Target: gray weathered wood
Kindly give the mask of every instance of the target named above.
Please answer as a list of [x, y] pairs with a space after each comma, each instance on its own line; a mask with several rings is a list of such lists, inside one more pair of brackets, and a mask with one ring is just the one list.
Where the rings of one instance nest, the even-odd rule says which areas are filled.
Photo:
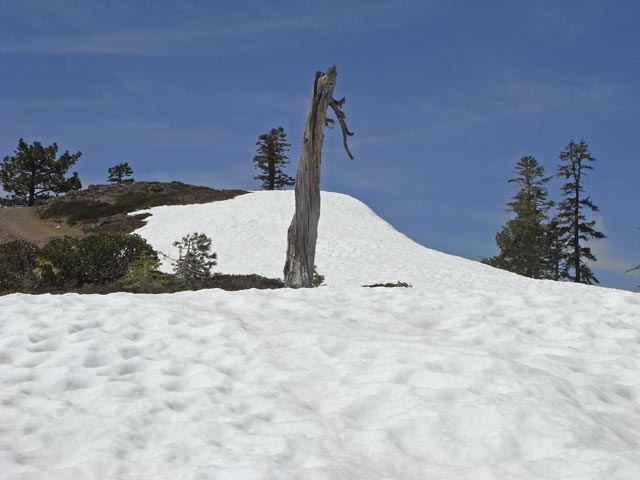
[[318, 225], [320, 214], [320, 177], [321, 155], [325, 127], [333, 124], [334, 120], [326, 118], [328, 106], [332, 108], [341, 127], [343, 135], [343, 143], [349, 157], [353, 159], [348, 147], [346, 137], [353, 135], [348, 129], [345, 122], [345, 116], [341, 109], [345, 99], [337, 101], [332, 98], [337, 76], [336, 68], [334, 64], [324, 73], [317, 71], [312, 91], [304, 129], [302, 146], [295, 184], [295, 213], [288, 231], [288, 244], [286, 261], [284, 269], [284, 281], [286, 286], [291, 288], [312, 287]]

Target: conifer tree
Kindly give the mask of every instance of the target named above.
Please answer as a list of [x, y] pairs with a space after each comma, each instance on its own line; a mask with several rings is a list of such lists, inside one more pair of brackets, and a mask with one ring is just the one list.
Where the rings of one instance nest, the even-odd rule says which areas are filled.
[[596, 258], [589, 247], [583, 243], [589, 240], [606, 238], [603, 233], [595, 230], [595, 220], [587, 220], [586, 211], [597, 212], [598, 208], [584, 192], [583, 185], [587, 170], [594, 169], [590, 162], [596, 161], [589, 151], [588, 144], [582, 139], [578, 144], [572, 139], [559, 156], [561, 163], [557, 171], [557, 176], [568, 180], [561, 188], [563, 199], [559, 204], [557, 216], [558, 230], [564, 249], [561, 260], [565, 263], [563, 276], [577, 283], [584, 283], [588, 284], [599, 283], [586, 261], [596, 262]]
[[259, 136], [257, 152], [253, 159], [255, 164], [254, 168], [261, 170], [262, 174], [253, 178], [261, 181], [261, 188], [265, 190], [278, 190], [288, 186], [293, 186], [296, 180], [283, 172], [283, 168], [288, 164], [288, 157], [284, 154], [289, 150], [290, 144], [286, 143], [286, 135], [282, 127], [272, 129], [268, 132]]
[[549, 274], [549, 247], [548, 228], [545, 222], [547, 213], [552, 204], [548, 199], [548, 193], [544, 185], [549, 181], [550, 177], [545, 177], [544, 167], [532, 156], [525, 156], [520, 159], [515, 168], [516, 177], [508, 181], [517, 184], [520, 188], [513, 197], [511, 202], [507, 203], [508, 211], [515, 213], [515, 217], [507, 222], [496, 236], [496, 242], [501, 252], [496, 256], [482, 261], [487, 264], [533, 278], [547, 278]]
[[130, 177], [133, 175], [133, 171], [126, 161], [123, 163], [119, 163], [112, 167], [108, 168], [108, 182], [113, 183], [129, 182], [133, 181], [133, 178], [125, 179], [125, 177]]
[[566, 264], [564, 260], [565, 242], [560, 228], [557, 216], [554, 216], [546, 226], [546, 256], [545, 260], [546, 268], [544, 278], [557, 281], [567, 277], [567, 271]]
[[176, 275], [187, 283], [194, 282], [211, 277], [210, 269], [217, 264], [217, 254], [211, 251], [212, 240], [205, 234], [194, 232], [183, 237], [181, 241], [175, 241], [172, 245], [178, 248], [179, 254], [178, 258], [174, 263], [174, 271]]
[[10, 199], [3, 199], [6, 204], [33, 206], [37, 199], [65, 193], [80, 186], [80, 181], [76, 173], [70, 178], [65, 177], [70, 167], [74, 165], [81, 156], [81, 151], [71, 155], [67, 150], [58, 157], [58, 147], [56, 143], [46, 146], [37, 141], [32, 144], [27, 144], [21, 137], [14, 156], [5, 156], [0, 166], [0, 181], [5, 191], [11, 194]]

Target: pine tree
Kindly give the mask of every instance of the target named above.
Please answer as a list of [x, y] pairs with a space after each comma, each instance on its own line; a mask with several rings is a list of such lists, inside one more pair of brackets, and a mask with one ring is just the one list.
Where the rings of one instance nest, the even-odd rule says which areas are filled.
[[197, 281], [211, 277], [210, 269], [217, 264], [217, 254], [211, 251], [212, 240], [204, 234], [194, 232], [173, 243], [173, 246], [177, 247], [179, 251], [179, 257], [174, 263], [174, 271], [177, 277], [188, 283], [199, 282]]
[[133, 171], [126, 161], [125, 163], [119, 163], [112, 167], [108, 168], [108, 182], [115, 183], [120, 183], [124, 181], [128, 181], [129, 182], [133, 181], [133, 178], [125, 179], [125, 177], [130, 177], [133, 175]]
[[550, 177], [545, 177], [544, 167], [532, 156], [525, 156], [520, 159], [515, 168], [516, 177], [508, 181], [519, 186], [518, 192], [512, 197], [512, 201], [507, 203], [508, 211], [515, 213], [515, 218], [507, 222], [496, 236], [496, 242], [501, 252], [496, 256], [482, 261], [487, 264], [533, 278], [549, 278], [549, 248], [548, 227], [545, 223], [547, 213], [552, 204], [548, 199], [548, 191], [543, 185], [549, 181]]
[[546, 256], [545, 260], [546, 268], [544, 278], [557, 281], [567, 277], [567, 271], [566, 264], [564, 260], [565, 243], [557, 216], [554, 216], [546, 226]]
[[272, 129], [268, 132], [259, 136], [257, 152], [253, 159], [255, 164], [254, 168], [262, 170], [262, 174], [253, 178], [261, 181], [261, 188], [265, 190], [278, 190], [288, 186], [294, 185], [295, 180], [283, 172], [283, 167], [289, 163], [285, 152], [289, 150], [290, 144], [286, 143], [286, 135], [282, 127]]
[[603, 233], [595, 230], [595, 220], [587, 220], [585, 211], [598, 212], [598, 208], [591, 200], [589, 196], [585, 196], [583, 185], [587, 170], [594, 169], [589, 163], [597, 160], [589, 153], [588, 145], [583, 139], [577, 144], [572, 139], [559, 156], [561, 163], [557, 171], [557, 176], [568, 180], [561, 189], [564, 200], [559, 203], [557, 217], [559, 234], [564, 247], [562, 259], [565, 263], [563, 276], [577, 283], [584, 283], [588, 284], [599, 283], [586, 261], [597, 261], [590, 248], [583, 244], [588, 240], [606, 238]]
[[21, 137], [14, 156], [6, 156], [0, 165], [0, 181], [5, 191], [11, 194], [11, 198], [2, 202], [17, 205], [33, 206], [37, 199], [68, 192], [81, 184], [76, 173], [71, 179], [64, 177], [70, 167], [74, 165], [81, 156], [81, 151], [71, 155], [67, 150], [58, 157], [58, 146], [55, 142], [47, 147], [36, 141], [29, 145]]

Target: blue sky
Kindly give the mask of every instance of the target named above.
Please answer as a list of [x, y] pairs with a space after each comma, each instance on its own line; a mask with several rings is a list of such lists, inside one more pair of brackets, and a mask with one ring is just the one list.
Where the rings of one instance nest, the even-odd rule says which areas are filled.
[[[584, 188], [601, 210], [595, 216], [608, 238], [593, 245], [599, 260], [594, 269], [603, 285], [636, 290], [640, 277], [623, 270], [640, 263], [640, 162], [636, 149], [640, 122], [640, 2], [634, 1], [380, 1], [149, 1], [121, 2], [0, 0], [0, 156], [11, 155], [20, 138], [58, 143], [61, 149], [84, 152], [76, 167], [84, 184], [105, 183], [107, 167], [128, 161], [139, 180], [176, 180], [222, 188], [258, 189], [252, 162], [257, 136], [274, 127], [283, 126], [291, 143], [291, 175], [295, 170], [308, 98], [315, 71], [338, 65], [337, 97], [346, 96], [345, 114], [354, 136], [349, 143], [356, 159], [350, 162], [342, 150], [339, 130], [327, 131], [323, 156], [322, 189], [348, 193], [362, 200], [398, 229], [428, 247], [476, 260], [497, 253], [494, 236], [509, 216], [504, 205], [515, 191], [507, 182], [519, 157], [533, 154], [550, 174], [556, 171], [559, 153], [571, 139], [585, 138], [597, 160]], [[560, 181], [549, 184], [551, 197], [558, 200]]]

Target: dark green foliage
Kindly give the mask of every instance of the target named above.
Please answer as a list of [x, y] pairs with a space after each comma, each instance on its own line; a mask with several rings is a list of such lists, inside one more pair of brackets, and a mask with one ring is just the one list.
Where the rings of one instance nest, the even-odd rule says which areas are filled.
[[553, 232], [545, 224], [547, 213], [553, 203], [548, 200], [548, 192], [544, 185], [549, 181], [550, 177], [545, 177], [545, 169], [533, 156], [525, 156], [520, 159], [515, 168], [516, 177], [508, 181], [517, 184], [520, 188], [508, 204], [508, 211], [515, 213], [515, 217], [507, 222], [496, 236], [496, 242], [501, 252], [497, 256], [482, 260], [486, 264], [532, 278], [548, 278], [552, 275], [550, 261], [551, 236]]
[[40, 214], [40, 218], [57, 218], [66, 217], [69, 224], [75, 224], [81, 222], [93, 222], [103, 217], [114, 215], [118, 213], [122, 213], [122, 209], [116, 205], [94, 200], [76, 199], [71, 200], [59, 201], [52, 201]]
[[65, 288], [74, 287], [90, 284], [104, 284], [118, 280], [129, 273], [133, 262], [141, 257], [145, 256], [152, 259], [157, 263], [157, 255], [150, 245], [141, 237], [137, 235], [108, 234], [91, 235], [81, 239], [67, 238], [53, 240], [41, 249], [39, 257], [49, 266], [52, 277], [53, 286]]
[[283, 168], [289, 163], [285, 152], [289, 150], [290, 144], [286, 143], [286, 135], [282, 127], [272, 129], [266, 133], [259, 136], [259, 141], [255, 144], [258, 146], [257, 153], [252, 160], [255, 162], [254, 168], [262, 170], [262, 174], [253, 178], [261, 181], [261, 188], [265, 190], [279, 190], [285, 187], [294, 185], [295, 180], [283, 172]]
[[76, 191], [80, 190], [82, 187], [82, 183], [79, 177], [77, 172], [73, 172], [72, 176], [66, 180], [66, 183], [65, 192]]
[[38, 249], [35, 245], [25, 241], [14, 241], [0, 245], [0, 293], [27, 292], [31, 290], [38, 282], [38, 278], [35, 271], [38, 261]]
[[217, 254], [211, 251], [212, 240], [204, 234], [194, 233], [184, 236], [181, 241], [174, 242], [173, 245], [179, 249], [179, 257], [174, 262], [174, 271], [176, 276], [188, 284], [209, 278], [211, 268], [217, 264]]
[[380, 287], [389, 288], [411, 288], [412, 286], [411, 284], [404, 282], [396, 281], [398, 282], [392, 283], [380, 283], [368, 285], [364, 285], [363, 287], [376, 288]]
[[102, 294], [120, 292], [161, 294], [209, 288], [218, 288], [226, 290], [261, 289], [276, 289], [284, 286], [281, 280], [267, 278], [256, 275], [227, 275], [219, 274], [191, 278], [188, 282], [183, 278], [156, 270], [159, 264], [157, 253], [138, 235], [94, 235], [83, 239], [70, 239], [54, 240], [41, 249], [27, 242], [17, 241], [0, 245], [0, 295], [15, 293], [62, 293], [73, 292], [87, 294]]
[[544, 278], [558, 281], [565, 277], [566, 270], [564, 256], [564, 251], [565, 245], [562, 233], [558, 225], [558, 219], [554, 216], [546, 226], [546, 256], [544, 260], [546, 267], [546, 274]]
[[30, 145], [21, 138], [14, 156], [6, 156], [0, 167], [0, 181], [5, 191], [11, 194], [8, 203], [15, 205], [24, 205], [33, 206], [38, 198], [43, 198], [81, 188], [81, 182], [76, 173], [70, 178], [65, 178], [66, 173], [82, 154], [78, 152], [71, 154], [67, 151], [57, 158], [58, 147], [56, 142], [49, 146], [44, 146], [37, 141]]
[[577, 144], [572, 139], [559, 156], [561, 163], [557, 171], [557, 176], [568, 180], [561, 188], [563, 199], [558, 205], [557, 222], [560, 241], [563, 247], [562, 258], [564, 263], [561, 277], [570, 279], [575, 282], [588, 284], [599, 283], [586, 261], [596, 262], [596, 258], [590, 248], [583, 243], [593, 239], [603, 239], [605, 235], [595, 229], [596, 220], [587, 220], [586, 211], [597, 212], [598, 208], [591, 200], [589, 196], [585, 196], [583, 187], [586, 171], [594, 168], [589, 164], [596, 160], [590, 153], [586, 142], [582, 140]]
[[125, 163], [120, 163], [108, 169], [108, 182], [113, 183], [119, 183], [125, 181], [133, 181], [133, 178], [125, 179], [125, 177], [130, 177], [133, 175], [133, 171], [126, 161]]

